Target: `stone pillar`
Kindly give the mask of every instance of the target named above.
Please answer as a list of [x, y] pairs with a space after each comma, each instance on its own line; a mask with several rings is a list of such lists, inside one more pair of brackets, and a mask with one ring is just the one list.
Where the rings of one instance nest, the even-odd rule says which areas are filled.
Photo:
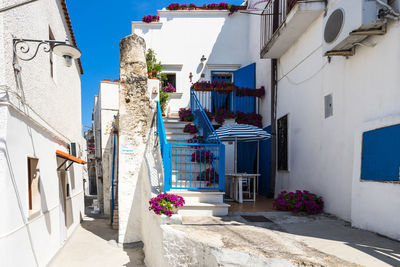
[[145, 55], [146, 50], [144, 39], [136, 35], [131, 35], [121, 40], [120, 45], [120, 78], [119, 101], [119, 161], [118, 180], [119, 226], [119, 243], [127, 243], [136, 242], [141, 240], [140, 226], [141, 220], [140, 206], [141, 202], [138, 182], [140, 170], [143, 161], [147, 138], [149, 134], [155, 106], [150, 99], [147, 84], [147, 69]]

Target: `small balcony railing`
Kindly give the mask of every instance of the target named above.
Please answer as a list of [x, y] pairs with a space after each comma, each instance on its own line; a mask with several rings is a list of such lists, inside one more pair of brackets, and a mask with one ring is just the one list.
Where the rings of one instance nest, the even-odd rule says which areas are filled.
[[269, 43], [273, 37], [275, 33], [284, 22], [287, 16], [293, 8], [298, 2], [314, 2], [317, 0], [269, 0], [266, 5], [261, 17], [261, 32], [260, 45], [261, 57], [265, 54]]

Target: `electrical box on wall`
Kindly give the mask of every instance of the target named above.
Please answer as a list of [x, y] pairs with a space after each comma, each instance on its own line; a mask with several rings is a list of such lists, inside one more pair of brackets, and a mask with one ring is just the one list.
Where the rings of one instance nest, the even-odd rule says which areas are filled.
[[333, 114], [333, 99], [332, 94], [331, 94], [324, 96], [325, 108], [325, 118], [331, 117]]
[[[339, 0], [328, 6], [328, 12], [324, 20], [323, 45], [324, 54], [328, 56], [337, 55], [349, 56], [354, 54], [354, 47], [369, 36], [372, 35], [384, 34], [385, 32], [386, 19], [381, 14], [384, 9], [384, 7], [375, 0]], [[387, 4], [387, 0], [381, 0], [382, 3]]]

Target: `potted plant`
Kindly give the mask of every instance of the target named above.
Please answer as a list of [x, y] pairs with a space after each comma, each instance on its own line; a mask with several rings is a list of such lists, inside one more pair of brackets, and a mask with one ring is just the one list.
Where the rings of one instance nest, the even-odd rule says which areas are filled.
[[201, 82], [197, 82], [192, 85], [193, 90], [196, 91], [212, 91], [213, 89], [213, 87], [210, 81], [199, 81]]
[[212, 85], [215, 91], [222, 92], [230, 92], [234, 90], [235, 88], [235, 86], [233, 82], [218, 81], [214, 81], [213, 80]]
[[184, 207], [182, 206], [186, 203], [183, 197], [177, 195], [171, 194], [160, 194], [155, 197], [150, 199], [149, 202], [150, 207], [149, 208], [150, 212], [151, 210], [157, 215], [165, 215], [169, 217], [173, 214], [177, 214], [179, 207]]

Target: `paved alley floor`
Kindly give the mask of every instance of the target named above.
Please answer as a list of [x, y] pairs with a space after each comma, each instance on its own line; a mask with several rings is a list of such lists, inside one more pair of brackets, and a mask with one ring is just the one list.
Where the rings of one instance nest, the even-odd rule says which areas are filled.
[[267, 258], [274, 258], [291, 261], [296, 266], [369, 266], [373, 267], [394, 266], [400, 266], [400, 242], [383, 237], [371, 232], [353, 228], [346, 222], [325, 214], [312, 216], [295, 216], [285, 212], [260, 212], [256, 213], [244, 212], [231, 212], [229, 216], [223, 217], [183, 217], [182, 225], [173, 225], [172, 227], [186, 234], [189, 239], [201, 242], [206, 246], [215, 248], [220, 251], [229, 250]]
[[93, 218], [84, 216], [82, 223], [75, 231], [65, 245], [49, 265], [51, 267], [88, 267], [92, 266], [101, 267], [117, 267], [121, 266], [134, 267], [138, 267], [145, 266], [143, 262], [144, 258], [142, 247], [120, 248], [117, 244], [117, 230], [111, 229], [105, 218]]

